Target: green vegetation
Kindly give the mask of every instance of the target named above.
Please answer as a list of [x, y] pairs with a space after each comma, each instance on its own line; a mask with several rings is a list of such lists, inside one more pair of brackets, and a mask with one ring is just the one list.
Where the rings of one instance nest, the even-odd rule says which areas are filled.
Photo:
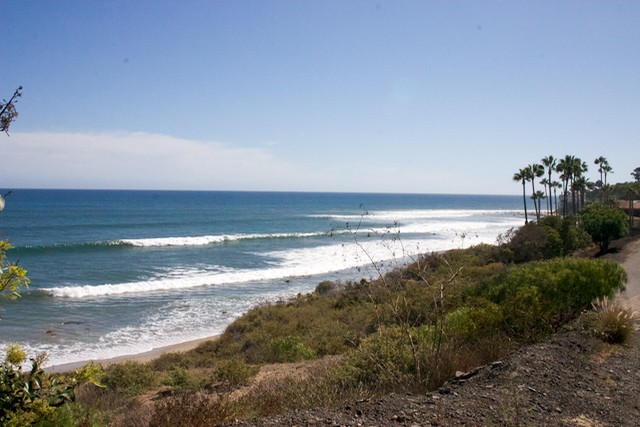
[[582, 220], [584, 229], [592, 236], [594, 242], [599, 245], [601, 254], [606, 252], [611, 241], [623, 237], [628, 233], [629, 229], [625, 213], [620, 209], [595, 203], [586, 207], [582, 213]]
[[[192, 351], [181, 354], [167, 354], [147, 364], [131, 362], [110, 367], [103, 378], [107, 389], [81, 388], [78, 401], [55, 411], [57, 421], [75, 417], [73, 425], [175, 425], [188, 420], [191, 425], [207, 425], [237, 418], [249, 418], [316, 406], [336, 406], [353, 399], [368, 398], [393, 391], [423, 392], [434, 389], [455, 375], [504, 356], [518, 346], [536, 341], [557, 331], [591, 307], [593, 300], [612, 297], [625, 286], [626, 275], [620, 266], [608, 260], [561, 257], [589, 240], [573, 218], [553, 217], [529, 224], [504, 236], [498, 246], [485, 245], [424, 256], [405, 268], [392, 271], [376, 280], [353, 283], [321, 282], [313, 293], [257, 307], [232, 323], [218, 340], [205, 343]], [[283, 368], [283, 374], [268, 381], [256, 377], [262, 365], [297, 362], [297, 368]], [[613, 338], [615, 326], [599, 327]]]
[[6, 258], [6, 252], [12, 248], [11, 244], [6, 241], [0, 241], [0, 299], [14, 299], [18, 298], [20, 289], [28, 287], [29, 281], [26, 275], [26, 270], [14, 263], [9, 263]]
[[52, 375], [47, 373], [41, 368], [46, 358], [44, 354], [31, 359], [31, 371], [23, 373], [21, 366], [26, 361], [26, 354], [20, 346], [13, 344], [7, 349], [5, 360], [0, 371], [0, 425], [7, 426], [28, 426], [38, 422], [49, 426], [52, 417], [56, 417], [56, 409], [75, 400], [75, 391], [78, 385], [87, 381], [93, 381], [96, 385], [102, 369], [98, 366], [90, 364], [70, 376], [64, 375]]
[[156, 377], [149, 365], [133, 361], [126, 361], [125, 363], [115, 364], [109, 367], [105, 372], [104, 383], [109, 388], [118, 392], [130, 395], [136, 395], [153, 386], [156, 385]]
[[[537, 223], [551, 227], [560, 234], [560, 238], [563, 242], [562, 254], [568, 254], [583, 244], [583, 236], [586, 232], [600, 248], [600, 253], [606, 252], [612, 240], [625, 236], [634, 226], [635, 211], [633, 201], [640, 195], [640, 167], [631, 172], [636, 182], [611, 185], [607, 183], [607, 176], [614, 171], [607, 159], [601, 155], [593, 161], [598, 167], [599, 179], [594, 182], [590, 181], [586, 175], [589, 166], [579, 158], [571, 155], [567, 155], [559, 161], [552, 156], [547, 156], [542, 159], [543, 166], [535, 163], [531, 164], [515, 173], [512, 179], [522, 183], [525, 223], [528, 224], [526, 189], [527, 182], [531, 183], [533, 201], [536, 212]], [[530, 248], [524, 248], [526, 255], [535, 259], [551, 255], [540, 251], [558, 251], [553, 242], [558, 240], [556, 234], [549, 229], [544, 232], [538, 229], [531, 229], [527, 234], [534, 238]], [[617, 206], [616, 198], [628, 200], [628, 216]], [[544, 187], [544, 192], [535, 191], [535, 179], [546, 174], [540, 182]], [[541, 215], [541, 199], [548, 199], [546, 217]], [[560, 204], [556, 192], [552, 193], [557, 187], [562, 190]], [[557, 173], [562, 183], [553, 182], [553, 173]], [[568, 228], [567, 218], [574, 223]], [[565, 220], [560, 222], [553, 217], [560, 217]], [[574, 237], [569, 236], [565, 233], [573, 233]]]

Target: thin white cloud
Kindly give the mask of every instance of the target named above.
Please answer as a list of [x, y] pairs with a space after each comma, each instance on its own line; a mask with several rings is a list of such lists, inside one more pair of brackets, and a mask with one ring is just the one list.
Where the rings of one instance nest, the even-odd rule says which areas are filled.
[[212, 141], [197, 141], [150, 133], [61, 133], [39, 132], [35, 133], [12, 133], [9, 138], [4, 138], [0, 145], [1, 166], [0, 171], [0, 185], [16, 187], [73, 188], [112, 188], [181, 189], [282, 189], [290, 179], [286, 176], [293, 172], [292, 167], [274, 157], [266, 148], [239, 148]]
[[238, 147], [214, 141], [201, 141], [143, 132], [96, 132], [92, 133], [36, 132], [24, 133], [12, 132], [10, 137], [0, 138], [0, 188], [158, 189], [199, 190], [296, 191], [385, 192], [517, 193], [518, 187], [511, 182], [509, 171], [502, 173], [506, 178], [496, 183], [491, 182], [491, 169], [483, 168], [473, 173], [474, 180], [464, 179], [459, 170], [468, 166], [458, 158], [454, 168], [449, 168], [447, 159], [440, 161], [424, 161], [422, 154], [407, 156], [402, 153], [393, 154], [392, 149], [382, 157], [367, 151], [361, 156], [352, 157], [323, 152], [294, 159], [277, 143], [265, 144], [258, 147]]

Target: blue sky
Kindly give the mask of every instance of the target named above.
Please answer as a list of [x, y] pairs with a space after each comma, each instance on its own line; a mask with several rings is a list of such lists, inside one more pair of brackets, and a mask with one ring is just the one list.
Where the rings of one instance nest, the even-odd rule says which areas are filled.
[[19, 84], [25, 88], [17, 107], [20, 115], [7, 136], [0, 134], [0, 187], [336, 191], [519, 194], [521, 187], [510, 179], [515, 171], [548, 155], [574, 154], [591, 165], [590, 179], [599, 178], [592, 160], [605, 155], [614, 169], [609, 182], [627, 181], [640, 160], [640, 1], [144, 1], [47, 1], [7, 0], [0, 2], [1, 55], [0, 96], [7, 100]]

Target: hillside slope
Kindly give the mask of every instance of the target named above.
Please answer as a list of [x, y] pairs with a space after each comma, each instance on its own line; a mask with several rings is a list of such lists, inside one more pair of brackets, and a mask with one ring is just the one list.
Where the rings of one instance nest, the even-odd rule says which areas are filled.
[[[237, 423], [236, 425], [277, 426], [430, 426], [538, 425], [561, 426], [636, 426], [640, 417], [640, 334], [627, 346], [617, 346], [606, 344], [587, 332], [571, 331], [556, 335], [541, 343], [522, 348], [506, 358], [462, 376], [428, 395], [390, 395], [380, 399], [355, 402], [338, 410], [317, 409], [308, 411], [298, 411], [269, 418]], [[629, 275], [627, 290], [620, 298], [637, 305], [640, 294], [640, 240], [637, 236], [616, 243], [609, 257], [619, 262], [626, 268]]]

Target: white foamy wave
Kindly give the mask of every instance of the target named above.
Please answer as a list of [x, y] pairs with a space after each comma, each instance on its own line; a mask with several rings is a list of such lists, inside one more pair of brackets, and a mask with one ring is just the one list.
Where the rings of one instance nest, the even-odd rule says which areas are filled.
[[407, 234], [412, 233], [425, 233], [438, 234], [452, 232], [457, 234], [484, 230], [486, 230], [497, 235], [502, 231], [496, 231], [497, 227], [504, 231], [512, 227], [518, 227], [522, 225], [523, 220], [518, 218], [509, 218], [498, 223], [494, 223], [471, 221], [449, 221], [443, 222], [439, 221], [435, 221], [423, 223], [414, 223], [398, 227], [399, 232]]
[[276, 259], [274, 267], [255, 269], [231, 269], [216, 271], [193, 271], [182, 274], [168, 274], [162, 278], [134, 282], [114, 284], [70, 286], [42, 289], [55, 297], [75, 298], [104, 297], [102, 296], [168, 291], [207, 286], [222, 286], [264, 281], [281, 280], [294, 277], [316, 275], [343, 270], [368, 264], [372, 261], [364, 254], [362, 250], [377, 260], [394, 258], [395, 254], [400, 254], [400, 246], [389, 249], [388, 245], [399, 243], [378, 240], [359, 243], [345, 243], [314, 247], [270, 252], [262, 255]]
[[[56, 343], [41, 343], [36, 346], [24, 345], [28, 354], [37, 354], [44, 351], [50, 354], [45, 366], [52, 367], [91, 360], [101, 360], [144, 353], [160, 348], [216, 335], [222, 333], [228, 324], [253, 307], [263, 303], [288, 299], [302, 292], [309, 292], [314, 288], [304, 285], [296, 285], [281, 289], [277, 289], [267, 286], [241, 298], [222, 296], [215, 298], [204, 298], [194, 297], [168, 303], [149, 313], [141, 318], [139, 324], [117, 328], [105, 334], [72, 344]], [[25, 370], [30, 367], [25, 365]]]
[[[225, 286], [286, 279], [296, 277], [320, 275], [373, 264], [405, 259], [423, 253], [440, 251], [483, 243], [495, 243], [496, 236], [514, 226], [521, 225], [521, 220], [516, 217], [505, 217], [498, 222], [484, 221], [434, 221], [401, 226], [397, 229], [401, 234], [394, 234], [393, 229], [385, 235], [386, 228], [363, 230], [353, 234], [353, 240], [325, 245], [276, 251], [253, 255], [269, 257], [271, 266], [266, 268], [250, 269], [215, 269], [167, 272], [162, 277], [134, 282], [85, 286], [80, 285], [43, 289], [55, 297], [78, 298], [99, 297], [114, 295], [168, 291], [207, 286]], [[412, 233], [429, 235], [421, 238], [401, 237]], [[293, 236], [300, 237], [300, 233], [261, 236]], [[315, 236], [319, 233], [302, 233], [302, 235]]]
[[296, 238], [314, 237], [326, 235], [326, 232], [309, 232], [305, 233], [281, 233], [259, 234], [243, 234], [221, 235], [190, 236], [176, 237], [149, 238], [137, 239], [121, 239], [115, 243], [137, 247], [152, 247], [175, 246], [199, 246], [227, 242], [242, 240], [259, 239]]
[[519, 214], [519, 211], [513, 210], [459, 209], [455, 210], [451, 209], [415, 209], [413, 210], [374, 211], [358, 214], [326, 214], [312, 215], [309, 217], [318, 218], [324, 218], [336, 221], [355, 223], [361, 221], [391, 222], [400, 221], [417, 221], [442, 218], [448, 219], [494, 215], [501, 216], [513, 216]]

